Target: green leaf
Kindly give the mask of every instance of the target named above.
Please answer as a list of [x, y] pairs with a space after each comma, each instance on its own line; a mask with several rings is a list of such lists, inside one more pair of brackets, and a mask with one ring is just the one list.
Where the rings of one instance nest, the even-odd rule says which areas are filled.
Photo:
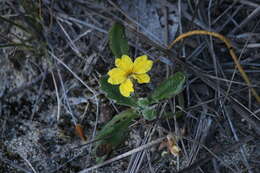
[[155, 111], [154, 107], [145, 107], [147, 108], [143, 108], [142, 113], [142, 114], [146, 120], [154, 120], [156, 117], [156, 109]]
[[129, 55], [129, 46], [127, 41], [125, 37], [124, 26], [118, 23], [115, 23], [111, 28], [109, 32], [109, 45], [112, 52], [115, 57], [115, 58], [119, 58], [123, 55]]
[[163, 99], [166, 99], [178, 94], [183, 90], [183, 86], [185, 82], [186, 78], [184, 74], [182, 72], [178, 72], [171, 76], [167, 79], [161, 84], [156, 88], [150, 97], [150, 98], [154, 104], [155, 103]]
[[149, 98], [139, 98], [137, 104], [141, 107], [143, 108], [149, 106], [150, 102], [148, 99]]
[[111, 85], [111, 84], [107, 82], [108, 78], [108, 76], [104, 76], [106, 77], [101, 78], [100, 82], [101, 88], [101, 90], [105, 92], [107, 95], [107, 97], [113, 100], [118, 104], [124, 105], [127, 106], [136, 107], [138, 106], [137, 101], [137, 100], [131, 97], [125, 97], [120, 93], [119, 89], [119, 85]]
[[123, 143], [129, 131], [129, 127], [134, 119], [138, 117], [139, 116], [134, 110], [130, 109], [129, 110], [122, 112], [119, 114], [113, 117], [113, 119], [108, 122], [97, 135], [95, 139], [99, 140], [96, 144], [95, 151], [96, 159], [99, 163], [100, 162], [104, 161], [111, 152], [119, 145]]

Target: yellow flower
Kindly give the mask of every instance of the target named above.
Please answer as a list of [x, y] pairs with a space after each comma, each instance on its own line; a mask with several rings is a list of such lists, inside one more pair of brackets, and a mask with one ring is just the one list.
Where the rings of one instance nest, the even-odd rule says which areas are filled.
[[148, 83], [150, 82], [150, 78], [148, 74], [146, 74], [152, 67], [153, 63], [152, 61], [147, 59], [147, 55], [144, 55], [136, 58], [134, 62], [132, 60], [129, 56], [125, 55], [124, 54], [121, 58], [117, 58], [115, 61], [116, 68], [111, 69], [108, 73], [109, 77], [108, 82], [113, 85], [120, 85], [119, 88], [121, 94], [126, 97], [129, 97], [132, 92], [134, 92], [133, 83], [132, 84], [132, 79], [136, 79], [138, 83]]

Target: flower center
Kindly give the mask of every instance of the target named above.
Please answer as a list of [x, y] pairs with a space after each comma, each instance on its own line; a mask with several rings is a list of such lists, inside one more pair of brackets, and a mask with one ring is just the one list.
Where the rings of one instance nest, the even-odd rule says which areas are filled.
[[131, 79], [133, 74], [132, 70], [133, 72], [133, 68], [132, 68], [130, 69], [127, 71], [126, 70], [126, 74], [127, 78], [130, 78]]

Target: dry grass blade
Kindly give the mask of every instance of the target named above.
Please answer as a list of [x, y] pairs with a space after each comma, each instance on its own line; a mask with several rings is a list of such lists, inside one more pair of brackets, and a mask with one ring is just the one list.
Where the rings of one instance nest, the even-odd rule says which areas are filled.
[[[247, 121], [249, 122], [256, 131], [259, 136], [260, 134], [260, 128], [259, 117], [258, 117], [252, 112], [242, 104], [238, 101], [236, 99], [232, 98], [232, 101], [231, 99], [233, 109]], [[255, 121], [255, 119], [253, 119], [251, 115], [254, 115], [258, 120], [259, 121]]]
[[234, 34], [235, 33], [240, 29], [250, 22], [250, 21], [259, 16], [260, 12], [260, 6], [258, 7], [249, 15], [248, 16], [245, 20], [242, 21], [244, 22], [242, 22], [230, 32], [230, 34]]
[[90, 87], [76, 74], [63, 62], [58, 58], [51, 52], [49, 50], [50, 55], [61, 64], [69, 71], [72, 73], [75, 78], [81, 82], [81, 84], [83, 84], [89, 91], [93, 93], [96, 98], [96, 92]]
[[[136, 153], [131, 156], [131, 161], [128, 166], [128, 168], [126, 172], [129, 173], [133, 173], [138, 172], [143, 162], [144, 158], [144, 157], [147, 152], [143, 150], [143, 151]], [[144, 139], [143, 139], [141, 144], [139, 145], [141, 146], [145, 146], [150, 141], [152, 136], [155, 131], [156, 127], [156, 125], [153, 126], [147, 130], [147, 133]]]
[[127, 152], [118, 156], [108, 160], [100, 164], [98, 164], [94, 166], [83, 170], [78, 173], [86, 173], [90, 171], [92, 171], [96, 169], [111, 163], [129, 156], [137, 152], [139, 152], [143, 150], [147, 149], [153, 146], [154, 145], [158, 144], [163, 141], [166, 137], [161, 137], [163, 138], [159, 138], [147, 144], [146, 144], [134, 149]]
[[29, 160], [27, 159], [23, 157], [22, 156], [23, 161], [24, 159], [25, 161], [29, 166], [32, 170], [34, 172], [32, 173], [37, 173], [37, 172], [30, 162], [31, 161], [27, 161]]
[[[188, 167], [183, 169], [184, 170], [182, 170], [177, 173], [182, 173], [191, 172], [193, 171], [201, 165], [202, 165], [206, 163], [211, 160], [214, 156], [215, 155], [210, 154], [206, 154], [208, 155], [204, 157], [204, 158], [197, 161]], [[217, 153], [219, 155], [226, 152], [234, 150], [246, 143], [254, 139], [252, 138], [254, 137], [247, 137], [243, 139], [242, 139], [238, 142], [236, 142], [236, 143], [226, 147], [218, 151], [214, 151], [214, 153]]]
[[54, 85], [55, 89], [56, 96], [57, 102], [57, 120], [61, 119], [60, 118], [60, 116], [61, 102], [59, 96], [59, 94], [57, 84], [53, 71], [51, 71], [51, 73]]

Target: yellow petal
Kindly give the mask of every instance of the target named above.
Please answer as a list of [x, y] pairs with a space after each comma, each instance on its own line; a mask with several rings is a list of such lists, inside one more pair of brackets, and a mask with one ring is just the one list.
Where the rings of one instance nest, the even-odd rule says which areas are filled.
[[128, 79], [124, 81], [119, 87], [120, 92], [123, 96], [128, 97], [130, 96], [131, 92], [134, 92], [133, 84], [131, 80], [129, 79]]
[[119, 68], [126, 72], [130, 73], [132, 71], [133, 65], [132, 59], [128, 56], [126, 55], [124, 55], [120, 58], [122, 59], [118, 58], [115, 60], [115, 65]]
[[152, 61], [147, 59], [147, 55], [142, 55], [144, 56], [141, 56], [135, 59], [133, 67], [133, 73], [140, 74], [148, 72], [152, 67], [153, 63]]
[[148, 74], [144, 73], [145, 74], [135, 74], [134, 73], [133, 78], [137, 80], [137, 82], [141, 84], [142, 83], [149, 83], [150, 82], [150, 78]]
[[109, 76], [108, 83], [115, 85], [117, 85], [123, 82], [127, 79], [126, 73], [122, 70], [119, 68], [115, 68], [111, 69], [108, 73]]

